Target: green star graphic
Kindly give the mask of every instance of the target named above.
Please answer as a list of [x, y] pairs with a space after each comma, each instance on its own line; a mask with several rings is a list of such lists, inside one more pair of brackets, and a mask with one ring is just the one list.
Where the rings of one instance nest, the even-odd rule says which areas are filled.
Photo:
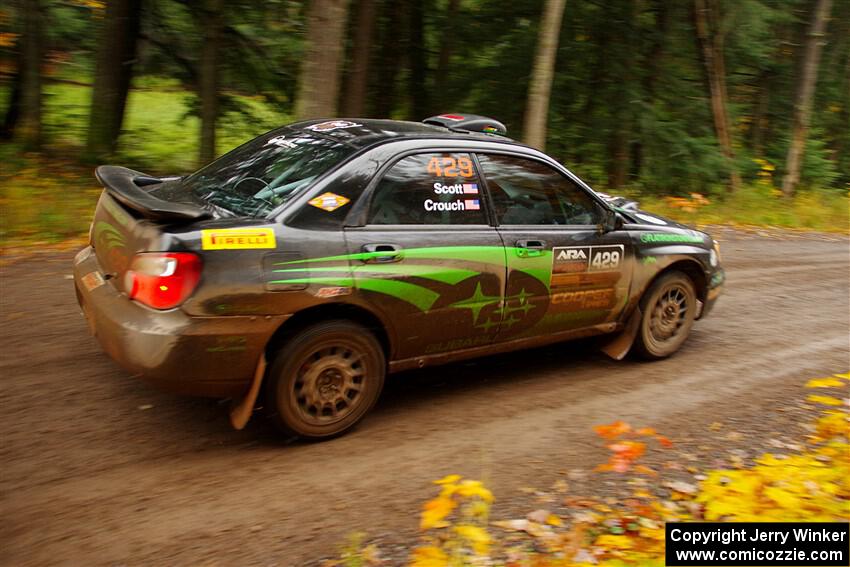
[[489, 332], [491, 328], [496, 327], [500, 324], [495, 322], [488, 318], [484, 323], [475, 326], [475, 328], [480, 328], [481, 330], [482, 328], [485, 333]]
[[523, 317], [527, 315], [529, 311], [534, 308], [531, 303], [525, 303], [518, 307], [514, 307], [506, 309], [505, 312], [508, 314], [521, 311]]
[[520, 302], [520, 304], [525, 304], [527, 300], [527, 298], [532, 297], [532, 294], [526, 291], [524, 287], [522, 287], [520, 293], [515, 296], [512, 296], [511, 299], [517, 298]]
[[473, 296], [452, 304], [448, 307], [463, 309], [470, 309], [473, 316], [473, 322], [477, 323], [481, 310], [485, 307], [499, 301], [499, 296], [489, 296], [482, 293], [480, 282], [477, 282]]

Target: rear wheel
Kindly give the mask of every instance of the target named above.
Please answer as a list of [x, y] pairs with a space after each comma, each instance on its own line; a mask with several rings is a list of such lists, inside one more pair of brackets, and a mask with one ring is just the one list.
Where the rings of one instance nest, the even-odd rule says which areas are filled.
[[362, 326], [348, 321], [327, 321], [304, 329], [293, 337], [275, 354], [268, 377], [267, 402], [276, 425], [284, 432], [312, 440], [321, 440], [342, 434], [355, 425], [375, 403], [383, 387], [385, 372], [385, 358], [381, 346], [371, 332]]
[[677, 351], [687, 338], [694, 321], [696, 310], [696, 295], [693, 283], [688, 276], [681, 272], [674, 271], [662, 275], [653, 284], [641, 300], [642, 317], [638, 334], [635, 341], [635, 350], [641, 356], [648, 359], [660, 359], [668, 357]]

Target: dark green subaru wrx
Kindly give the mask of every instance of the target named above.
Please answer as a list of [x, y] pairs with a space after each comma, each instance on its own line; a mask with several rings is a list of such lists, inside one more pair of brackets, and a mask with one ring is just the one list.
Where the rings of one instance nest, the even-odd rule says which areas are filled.
[[725, 282], [717, 244], [710, 236], [638, 209], [636, 203], [599, 194], [546, 154], [508, 139], [502, 123], [474, 115], [439, 115], [420, 123], [364, 119], [318, 120], [297, 123], [263, 134], [187, 177], [158, 178], [117, 166], [99, 166], [96, 175], [104, 187], [91, 226], [90, 244], [74, 258], [76, 294], [91, 329], [106, 352], [130, 372], [164, 388], [182, 393], [235, 399], [231, 415], [235, 427], [243, 427], [260, 394], [281, 430], [311, 440], [343, 434], [363, 417], [379, 397], [386, 373], [594, 335], [611, 335], [603, 350], [618, 360], [631, 350], [646, 358], [667, 358], [684, 343], [695, 320], [708, 314]]

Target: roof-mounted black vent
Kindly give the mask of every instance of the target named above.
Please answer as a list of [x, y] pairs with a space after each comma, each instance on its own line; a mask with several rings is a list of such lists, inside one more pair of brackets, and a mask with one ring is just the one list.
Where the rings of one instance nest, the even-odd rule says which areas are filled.
[[483, 116], [467, 114], [442, 114], [424, 119], [422, 123], [433, 125], [442, 126], [457, 132], [479, 132], [504, 136], [508, 135], [505, 125], [494, 119]]

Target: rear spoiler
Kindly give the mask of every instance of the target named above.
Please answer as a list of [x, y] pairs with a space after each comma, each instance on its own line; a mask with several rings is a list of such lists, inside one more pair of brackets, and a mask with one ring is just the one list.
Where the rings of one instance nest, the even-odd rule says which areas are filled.
[[152, 220], [165, 221], [191, 221], [212, 217], [210, 212], [196, 205], [162, 200], [152, 195], [141, 187], [162, 183], [163, 179], [150, 176], [124, 167], [105, 165], [96, 168], [95, 176], [109, 194], [125, 206], [139, 213], [144, 217]]

